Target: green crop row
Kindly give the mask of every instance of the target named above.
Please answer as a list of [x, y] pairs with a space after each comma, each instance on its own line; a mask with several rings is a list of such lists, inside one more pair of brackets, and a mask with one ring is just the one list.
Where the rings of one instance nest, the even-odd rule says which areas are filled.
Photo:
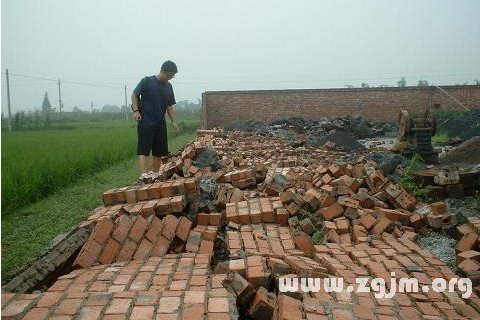
[[[9, 133], [5, 131], [2, 135], [2, 210], [4, 214], [8, 214], [17, 209], [34, 202], [51, 194], [58, 189], [68, 185], [80, 178], [89, 174], [97, 172], [136, 154], [136, 124], [132, 121], [111, 121], [100, 124], [97, 122], [77, 124], [70, 129], [31, 131]], [[198, 126], [198, 120], [193, 119], [179, 121], [180, 131], [176, 133], [171, 132], [169, 127], [169, 139]]]

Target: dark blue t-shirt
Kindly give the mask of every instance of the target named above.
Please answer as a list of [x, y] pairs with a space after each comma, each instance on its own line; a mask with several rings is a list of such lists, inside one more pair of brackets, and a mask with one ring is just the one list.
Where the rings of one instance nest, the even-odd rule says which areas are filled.
[[173, 105], [176, 103], [172, 85], [168, 82], [162, 82], [157, 79], [156, 76], [145, 76], [139, 83], [134, 90], [134, 93], [140, 96], [140, 110], [142, 118], [139, 123], [140, 125], [156, 126], [158, 127], [165, 126], [165, 115], [167, 106]]

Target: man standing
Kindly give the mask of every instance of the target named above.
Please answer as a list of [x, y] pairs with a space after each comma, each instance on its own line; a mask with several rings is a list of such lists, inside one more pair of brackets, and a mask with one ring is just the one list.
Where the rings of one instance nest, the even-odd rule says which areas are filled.
[[159, 74], [152, 76], [147, 76], [142, 79], [131, 94], [133, 117], [138, 123], [137, 128], [138, 143], [137, 152], [141, 172], [140, 181], [147, 177], [147, 160], [151, 151], [152, 157], [152, 170], [156, 176], [158, 172], [161, 164], [161, 156], [168, 156], [168, 150], [167, 131], [165, 117], [165, 113], [167, 113], [171, 121], [174, 130], [177, 131], [178, 127], [173, 109], [173, 105], [176, 103], [172, 85], [169, 81], [173, 78], [177, 72], [177, 67], [175, 63], [168, 60], [162, 64]]

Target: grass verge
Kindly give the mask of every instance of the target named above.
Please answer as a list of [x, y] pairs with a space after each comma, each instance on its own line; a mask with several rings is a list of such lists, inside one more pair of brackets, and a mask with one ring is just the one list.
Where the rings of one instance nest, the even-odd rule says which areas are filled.
[[[8, 281], [16, 271], [36, 259], [55, 237], [69, 231], [79, 222], [86, 219], [91, 211], [102, 204], [102, 193], [108, 189], [118, 187], [130, 185], [137, 179], [139, 174], [137, 158], [134, 157], [112, 166], [105, 170], [82, 179], [67, 187], [58, 191], [49, 197], [2, 217], [2, 259], [1, 263], [2, 283]], [[169, 142], [169, 149], [174, 152], [182, 148], [186, 142], [195, 138], [195, 130], [191, 129], [189, 131], [174, 137]]]

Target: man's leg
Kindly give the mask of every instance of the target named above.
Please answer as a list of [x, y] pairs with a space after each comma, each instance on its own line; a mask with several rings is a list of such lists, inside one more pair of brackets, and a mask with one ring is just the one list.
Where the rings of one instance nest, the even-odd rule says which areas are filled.
[[154, 172], [158, 172], [162, 163], [162, 157], [168, 155], [168, 147], [166, 133], [166, 125], [161, 127], [157, 127], [154, 133], [154, 137], [152, 147], [152, 168]]
[[154, 172], [158, 172], [162, 163], [161, 157], [156, 156], [152, 156], [152, 171]]
[[148, 156], [143, 155], [139, 155], [139, 165], [141, 173], [142, 174], [147, 172], [147, 162]]
[[137, 125], [138, 144], [137, 149], [137, 154], [139, 157], [139, 165], [141, 173], [140, 180], [146, 175], [147, 171], [147, 163], [152, 146], [153, 142], [153, 129], [147, 126]]

